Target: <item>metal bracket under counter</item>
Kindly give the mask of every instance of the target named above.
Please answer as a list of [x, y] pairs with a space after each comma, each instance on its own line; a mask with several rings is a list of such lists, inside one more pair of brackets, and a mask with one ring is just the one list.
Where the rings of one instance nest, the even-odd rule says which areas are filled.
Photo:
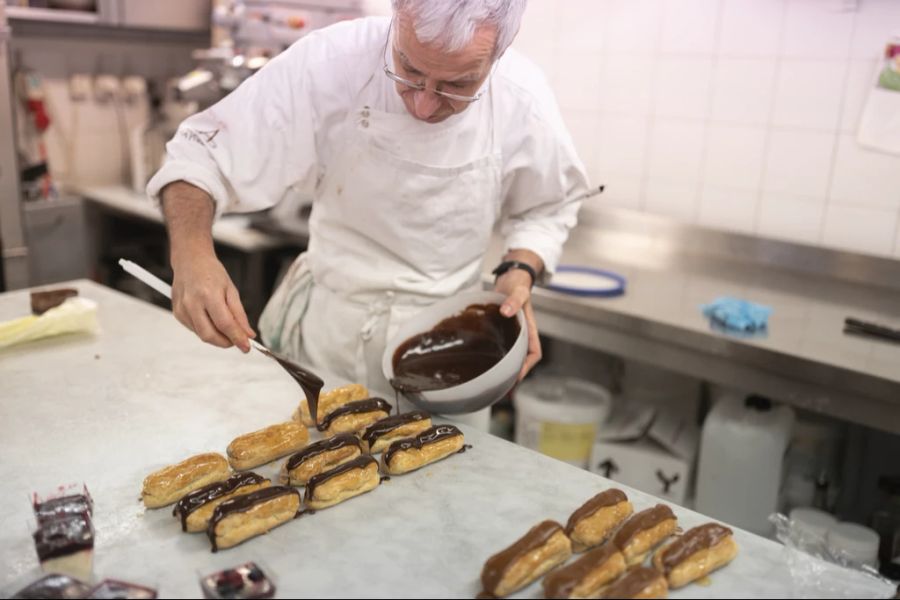
[[[850, 315], [896, 326], [900, 317], [900, 291], [887, 285], [900, 270], [900, 262], [683, 225], [629, 211], [609, 210], [581, 220], [564, 249], [561, 263], [606, 268], [626, 276], [629, 285], [626, 295], [618, 298], [583, 298], [537, 288], [532, 297], [540, 332], [549, 337], [693, 376], [706, 381], [764, 395], [795, 406], [900, 435], [900, 344], [843, 334], [843, 319]], [[699, 307], [721, 295], [732, 295], [774, 307], [767, 336], [745, 339], [711, 330]], [[498, 261], [503, 248], [496, 240], [485, 262], [486, 271]]]

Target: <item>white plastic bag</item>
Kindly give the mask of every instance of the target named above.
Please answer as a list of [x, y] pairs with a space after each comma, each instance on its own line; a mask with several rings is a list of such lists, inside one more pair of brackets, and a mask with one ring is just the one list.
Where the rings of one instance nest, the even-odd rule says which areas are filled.
[[17, 344], [62, 334], [79, 332], [92, 333], [97, 332], [97, 303], [86, 298], [74, 297], [38, 316], [32, 315], [0, 323], [0, 349]]
[[812, 532], [794, 526], [790, 518], [782, 514], [774, 514], [768, 519], [775, 525], [777, 538], [783, 545], [784, 558], [792, 579], [792, 598], [893, 598], [897, 591], [897, 584], [883, 577], [872, 566], [856, 564], [845, 555], [838, 555], [830, 551], [823, 537]]

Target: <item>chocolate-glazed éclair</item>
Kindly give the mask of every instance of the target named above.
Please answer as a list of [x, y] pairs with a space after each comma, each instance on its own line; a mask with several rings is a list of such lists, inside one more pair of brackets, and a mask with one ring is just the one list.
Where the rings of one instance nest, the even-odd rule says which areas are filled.
[[664, 521], [676, 518], [671, 509], [665, 505], [660, 504], [634, 515], [619, 529], [614, 538], [615, 545], [620, 549], [624, 550], [628, 543], [639, 533], [655, 526]]
[[210, 484], [187, 494], [177, 502], [173, 510], [173, 516], [180, 516], [182, 531], [187, 531], [187, 519], [190, 514], [210, 502], [233, 492], [245, 486], [263, 483], [266, 479], [254, 472], [242, 472], [234, 475], [224, 481]]
[[506, 549], [488, 559], [483, 568], [481, 576], [482, 587], [485, 592], [491, 593], [496, 589], [512, 563], [526, 554], [534, 551], [546, 544], [556, 533], [563, 531], [562, 525], [554, 521], [548, 520], [533, 527], [528, 533]]
[[321, 431], [327, 430], [335, 420], [343, 416], [378, 411], [383, 411], [390, 414], [391, 408], [390, 404], [382, 398], [369, 398], [367, 399], [350, 402], [339, 407], [327, 415], [317, 427]]
[[544, 588], [547, 598], [569, 598], [573, 590], [594, 570], [599, 568], [620, 551], [614, 544], [607, 543], [588, 552], [574, 562], [551, 572], [544, 580]]
[[566, 529], [567, 535], [571, 535], [574, 530], [576, 525], [583, 519], [589, 517], [602, 508], [612, 506], [627, 501], [627, 497], [624, 492], [618, 489], [610, 489], [596, 495], [579, 508], [572, 514], [567, 522]]
[[392, 456], [398, 452], [413, 449], [420, 449], [424, 446], [447, 438], [463, 435], [461, 431], [455, 426], [446, 424], [435, 426], [418, 434], [412, 438], [399, 440], [391, 444], [385, 451], [383, 455], [383, 459], [386, 465], [390, 463]]
[[276, 360], [301, 387], [307, 400], [311, 418], [314, 423], [317, 422], [317, 417], [318, 401], [321, 390], [324, 385], [324, 381], [316, 375], [277, 353], [264, 348], [263, 352]]
[[337, 450], [344, 447], [353, 446], [360, 448], [360, 440], [354, 435], [350, 433], [342, 433], [317, 442], [290, 456], [287, 462], [286, 467], [287, 471], [291, 471], [295, 469], [303, 463], [315, 457], [327, 452]]
[[394, 375], [390, 382], [396, 390], [412, 393], [448, 388], [474, 379], [496, 365], [514, 345], [520, 330], [517, 317], [505, 317], [500, 314], [500, 304], [471, 304], [459, 314], [443, 320], [430, 330], [411, 337], [397, 348], [392, 359]]
[[316, 487], [339, 475], [346, 473], [355, 469], [362, 469], [367, 467], [371, 464], [377, 464], [377, 461], [370, 455], [361, 455], [326, 472], [315, 475], [308, 481], [306, 485], [304, 498], [307, 503], [314, 498], [315, 491]]
[[280, 486], [271, 486], [248, 494], [235, 497], [224, 502], [217, 507], [209, 521], [207, 534], [212, 544], [213, 553], [219, 550], [216, 540], [215, 527], [220, 521], [229, 515], [240, 512], [244, 512], [263, 502], [285, 495], [296, 495], [299, 503], [300, 496], [299, 491], [292, 487]]
[[664, 573], [668, 575], [673, 569], [696, 553], [714, 546], [733, 533], [732, 529], [716, 523], [709, 523], [690, 530], [662, 550], [661, 561]]
[[380, 420], [366, 428], [361, 439], [367, 442], [370, 447], [382, 436], [404, 425], [415, 422], [425, 420], [430, 418], [430, 414], [424, 411], [414, 411], [406, 413], [392, 416]]
[[605, 589], [603, 593], [603, 598], [633, 598], [647, 587], [662, 578], [662, 574], [654, 569], [643, 567], [636, 567], [626, 572], [625, 575]]

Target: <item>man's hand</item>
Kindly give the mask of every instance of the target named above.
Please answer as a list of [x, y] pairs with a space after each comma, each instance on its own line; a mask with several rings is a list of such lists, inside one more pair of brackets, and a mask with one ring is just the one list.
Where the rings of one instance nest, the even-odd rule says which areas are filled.
[[249, 338], [256, 337], [250, 326], [237, 290], [221, 262], [213, 255], [193, 256], [177, 265], [173, 259], [174, 278], [172, 290], [173, 311], [178, 321], [197, 334], [203, 341], [222, 348], [236, 346], [246, 353], [250, 350]]
[[214, 211], [213, 199], [204, 191], [183, 181], [177, 181], [162, 189], [163, 210], [170, 239], [171, 253], [170, 259], [174, 274], [172, 290], [173, 311], [177, 319], [206, 342], [224, 348], [234, 345], [246, 353], [250, 350], [249, 338], [255, 337], [240, 300], [238, 292], [222, 264], [216, 257], [211, 234]]
[[[523, 309], [528, 330], [528, 353], [518, 377], [520, 382], [527, 374], [542, 358], [542, 353], [538, 330], [531, 302], [531, 291], [532, 281], [529, 273], [521, 269], [510, 269], [498, 278], [495, 285], [495, 290], [506, 295], [506, 299], [501, 307], [501, 315], [513, 318], [519, 309]], [[514, 260], [527, 263], [533, 267], [538, 274], [543, 270], [543, 263], [537, 255], [527, 250], [513, 250], [505, 256], [503, 260]]]

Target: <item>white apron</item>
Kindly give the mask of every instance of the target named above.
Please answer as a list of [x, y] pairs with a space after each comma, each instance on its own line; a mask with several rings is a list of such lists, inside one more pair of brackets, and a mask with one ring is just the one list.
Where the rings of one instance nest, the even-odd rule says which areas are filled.
[[[500, 210], [501, 178], [500, 146], [494, 124], [494, 98], [490, 90], [482, 101], [492, 103], [479, 113], [474, 143], [467, 144], [461, 161], [453, 122], [426, 124], [407, 114], [394, 114], [370, 108], [376, 94], [370, 77], [343, 125], [341, 140], [327, 162], [327, 170], [319, 184], [310, 222], [310, 247], [299, 256], [268, 303], [259, 322], [264, 342], [314, 370], [319, 369], [362, 384], [393, 403], [394, 392], [382, 374], [381, 360], [387, 341], [406, 319], [434, 301], [470, 289], [480, 288], [483, 255]], [[487, 430], [489, 422], [489, 408], [477, 413], [452, 417]], [[401, 411], [412, 408], [401, 398]]]

